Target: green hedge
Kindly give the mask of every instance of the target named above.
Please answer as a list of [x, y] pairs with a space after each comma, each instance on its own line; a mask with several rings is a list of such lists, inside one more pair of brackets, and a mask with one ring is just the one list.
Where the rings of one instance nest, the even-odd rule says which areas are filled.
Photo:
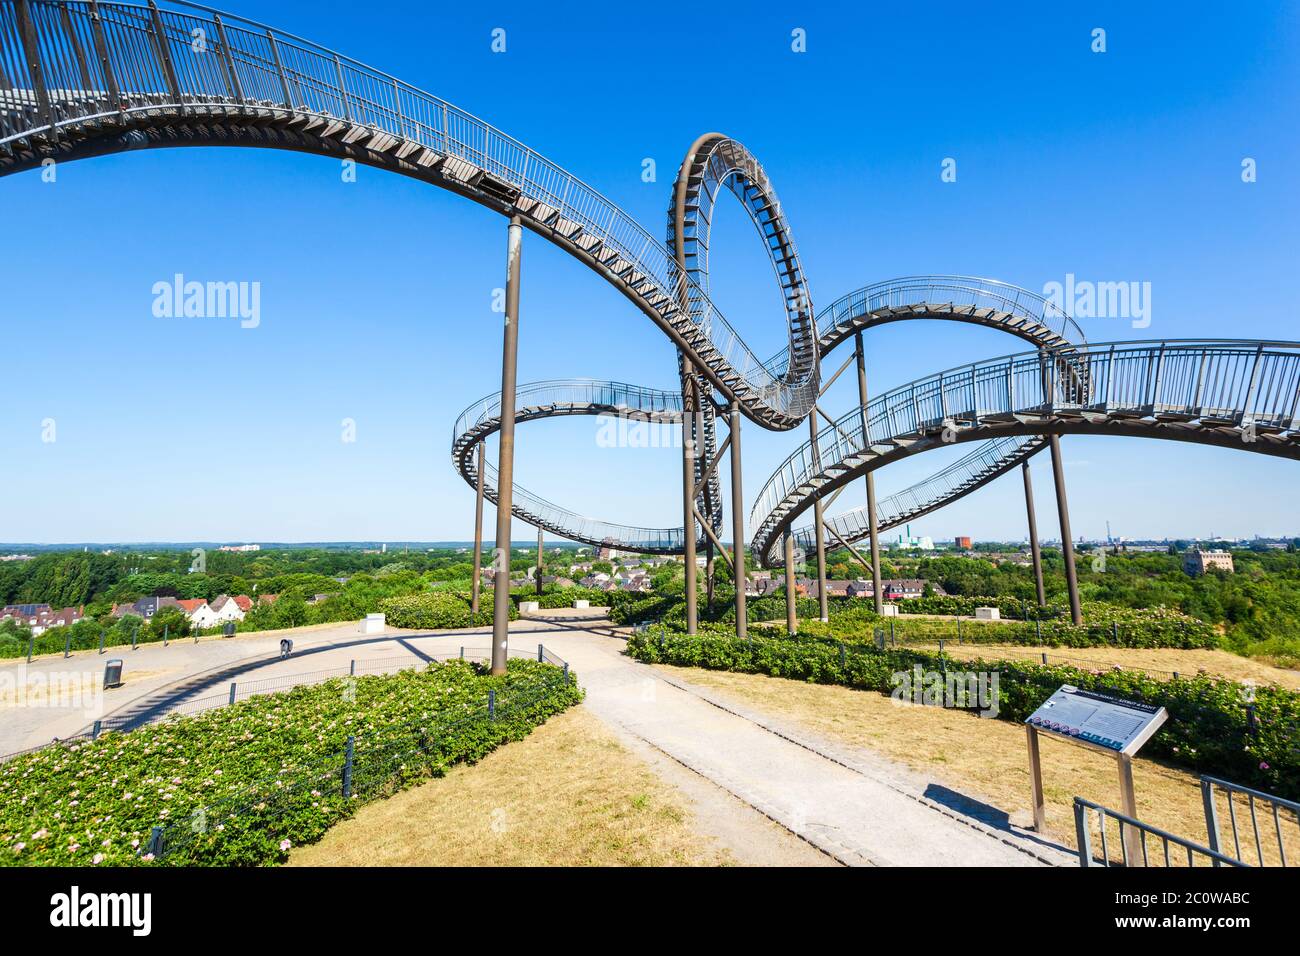
[[609, 607], [621, 592], [607, 592], [597, 589], [578, 586], [570, 587], [558, 587], [547, 585], [540, 596], [536, 594], [535, 589], [517, 589], [511, 592], [512, 601], [517, 608], [519, 601], [537, 601], [543, 609], [571, 608], [576, 600], [588, 600], [592, 607]]
[[[526, 736], [533, 727], [582, 699], [575, 680], [551, 665], [513, 658], [505, 675], [491, 677], [482, 666], [454, 660], [419, 671], [338, 679], [252, 699], [195, 716], [173, 718], [125, 733], [108, 733], [94, 741], [50, 747], [0, 763], [0, 865], [125, 865], [147, 862], [152, 827], [164, 826], [162, 863], [188, 865], [261, 865], [285, 860], [284, 840], [291, 846], [313, 841], [362, 803], [419, 779], [440, 775], [454, 763], [475, 761], [500, 744]], [[346, 739], [356, 737], [352, 799], [343, 798], [341, 776]], [[487, 715], [488, 692], [495, 692], [495, 714]]]
[[[480, 612], [476, 615], [472, 614], [469, 597], [449, 591], [435, 591], [419, 594], [385, 599], [379, 603], [379, 610], [385, 614], [385, 623], [392, 627], [419, 629], [452, 629], [490, 625], [493, 620], [491, 592], [486, 593], [480, 603]], [[513, 602], [510, 607], [510, 619], [514, 620], [518, 616]]]
[[1300, 693], [1273, 686], [1261, 686], [1254, 689], [1254, 728], [1241, 684], [1204, 675], [1161, 681], [1140, 672], [1083, 670], [1075, 667], [1002, 660], [953, 661], [939, 654], [903, 649], [885, 649], [809, 637], [789, 639], [755, 636], [748, 641], [714, 632], [689, 636], [659, 630], [630, 636], [627, 653], [641, 661], [763, 674], [817, 683], [834, 684], [889, 693], [895, 688], [894, 673], [910, 671], [917, 663], [927, 670], [940, 671], [951, 665], [954, 670], [999, 673], [999, 719], [1021, 722], [1062, 684], [1114, 694], [1166, 707], [1171, 718], [1146, 746], [1144, 753], [1164, 757], [1191, 770], [1216, 775], [1295, 799], [1300, 797]]

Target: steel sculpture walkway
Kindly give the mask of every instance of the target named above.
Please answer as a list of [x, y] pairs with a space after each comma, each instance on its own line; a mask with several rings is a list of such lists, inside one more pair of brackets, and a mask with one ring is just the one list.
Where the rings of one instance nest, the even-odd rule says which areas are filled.
[[955, 443], [994, 437], [1078, 434], [1118, 435], [1188, 441], [1300, 460], [1300, 343], [1226, 340], [1094, 344], [1075, 351], [1087, 371], [1086, 381], [1060, 372], [1061, 365], [1045, 350], [962, 366], [897, 388], [872, 399], [865, 411], [856, 408], [797, 449], [769, 478], [750, 513], [754, 553], [770, 566], [779, 562], [781, 536], [814, 501], [849, 481], [903, 457]]
[[[707, 470], [715, 448], [715, 411], [729, 402], [765, 429], [790, 430], [808, 417], [822, 393], [820, 358], [870, 327], [911, 318], [956, 320], [1004, 330], [1031, 343], [1038, 351], [923, 380], [856, 408], [799, 449], [768, 481], [750, 515], [755, 552], [772, 564], [778, 539], [801, 512], [847, 481], [895, 458], [935, 446], [937, 421], [952, 440], [998, 439], [884, 503], [885, 526], [927, 513], [979, 487], [1041, 448], [1041, 435], [1086, 431], [1203, 441], [1295, 457], [1295, 409], [1259, 405], [1279, 379], [1295, 373], [1288, 343], [1122, 343], [1102, 351], [1086, 344], [1075, 322], [1040, 296], [992, 280], [935, 276], [891, 280], [851, 292], [817, 315], [785, 214], [763, 168], [740, 143], [714, 132], [698, 138], [681, 166], [669, 207], [667, 243], [662, 244], [609, 200], [541, 155], [446, 101], [300, 37], [190, 3], [0, 0], [0, 175], [110, 153], [171, 146], [238, 146], [296, 150], [357, 161], [432, 183], [512, 218], [563, 249], [617, 288], [663, 331], [680, 351], [681, 394], [586, 383], [587, 394], [568, 401], [536, 391], [520, 418], [634, 408], [644, 398], [664, 420], [685, 421], [687, 435], [704, 451], [693, 464], [701, 513], [722, 527], [717, 472]], [[783, 297], [790, 341], [779, 355], [762, 363], [709, 299], [709, 240], [715, 200], [725, 187], [739, 199], [765, 242]], [[526, 521], [576, 540], [670, 553], [689, 544], [682, 529], [633, 528], [586, 519], [517, 488], [514, 511]], [[1175, 365], [1187, 388], [1188, 362], [1201, 362], [1203, 388], [1214, 391], [1229, 362], [1255, 361], [1234, 402], [1195, 402], [1171, 393]], [[488, 400], [463, 414], [453, 435], [453, 457], [462, 476], [478, 478], [468, 449], [495, 429]], [[827, 522], [846, 540], [860, 539], [865, 522], [859, 508]], [[591, 401], [597, 388], [625, 388], [633, 403]], [[1150, 396], [1131, 394], [1130, 372], [1145, 362]]]

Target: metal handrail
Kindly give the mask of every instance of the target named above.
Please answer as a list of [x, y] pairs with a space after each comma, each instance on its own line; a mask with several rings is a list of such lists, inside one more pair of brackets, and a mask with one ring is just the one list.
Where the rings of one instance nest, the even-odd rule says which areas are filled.
[[[639, 277], [629, 291], [680, 331], [690, 329], [692, 360], [727, 382], [747, 415], [769, 428], [791, 428], [806, 415], [816, 398], [817, 370], [815, 361], [796, 381], [771, 375], [691, 276], [680, 276], [668, 251], [631, 217], [586, 183], [470, 113], [344, 55], [262, 24], [182, 0], [167, 0], [164, 6], [116, 2], [22, 0], [35, 38], [35, 57], [26, 54], [18, 25], [19, 0], [0, 0], [0, 59], [8, 73], [10, 89], [0, 91], [0, 147], [38, 135], [59, 136], [59, 128], [172, 106], [183, 112], [199, 105], [267, 109], [322, 118], [403, 140], [459, 164], [467, 177], [479, 170], [519, 190], [522, 196], [555, 212], [566, 236], [581, 234], [631, 268], [622, 273]], [[678, 292], [684, 284], [688, 306], [683, 317]], [[39, 83], [32, 71], [32, 59], [40, 65]]]
[[[1046, 440], [1039, 437], [1002, 437], [980, 444], [971, 452], [940, 471], [898, 492], [879, 500], [877, 504], [877, 530], [883, 532], [912, 521], [954, 501], [1036, 453], [1044, 446]], [[823, 519], [839, 540], [852, 545], [870, 535], [870, 517], [865, 504]], [[812, 524], [793, 530], [797, 546], [807, 552], [815, 546], [815, 530]]]
[[1266, 840], [1262, 837], [1257, 812], [1258, 806], [1262, 804], [1266, 811], [1271, 812], [1274, 836], [1281, 866], [1288, 867], [1282, 811], [1288, 811], [1300, 828], [1300, 803], [1204, 774], [1200, 779], [1209, 847], [1216, 852], [1224, 852], [1220, 846], [1220, 826], [1215, 791], [1220, 790], [1226, 795], [1233, 846], [1233, 858], [1243, 860], [1234, 796], [1245, 796], [1258, 866], [1266, 866], [1264, 847]]
[[[1170, 846], [1180, 848], [1185, 854], [1187, 867], [1195, 867], [1197, 858], [1205, 858], [1212, 866], [1248, 867], [1245, 863], [1111, 809], [1076, 796], [1073, 800], [1079, 863], [1080, 867], [1111, 866], [1106, 821], [1113, 818], [1119, 825], [1119, 842], [1122, 864], [1126, 866], [1150, 866], [1152, 858], [1147, 847], [1147, 836], [1159, 839], [1162, 852], [1156, 859], [1161, 860], [1166, 868], [1175, 865]], [[1094, 857], [1091, 829], [1088, 819], [1088, 810], [1096, 811], [1101, 839], [1100, 857]], [[1130, 839], [1141, 852], [1141, 861], [1130, 859]], [[1126, 837], [1125, 827], [1135, 832]]]
[[945, 428], [962, 428], [992, 417], [1006, 418], [1021, 415], [1046, 417], [1087, 412], [1135, 418], [1155, 416], [1295, 432], [1300, 426], [1300, 344], [1231, 340], [1094, 343], [1074, 349], [1069, 365], [1086, 369], [1086, 375], [1065, 374], [1051, 351], [1020, 353], [961, 366], [916, 381], [877, 396], [863, 410], [856, 407], [791, 453], [772, 474], [758, 495], [749, 520], [760, 536], [809, 498], [829, 477], [874, 456], [873, 447], [893, 447], [897, 440]]

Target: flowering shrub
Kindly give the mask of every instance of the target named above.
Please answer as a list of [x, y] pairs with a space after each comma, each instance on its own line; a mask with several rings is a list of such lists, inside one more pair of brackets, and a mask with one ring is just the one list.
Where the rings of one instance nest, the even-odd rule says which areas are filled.
[[[149, 862], [152, 827], [165, 827], [162, 863], [258, 865], [283, 861], [289, 846], [313, 841], [362, 802], [423, 777], [440, 775], [453, 763], [476, 760], [503, 742], [524, 737], [537, 723], [579, 701], [582, 693], [552, 665], [512, 658], [506, 675], [491, 677], [479, 666], [455, 660], [417, 672], [344, 678], [249, 700], [191, 717], [178, 717], [125, 733], [108, 733], [93, 741], [47, 748], [0, 764], [0, 863], [11, 865], [119, 865]], [[344, 799], [342, 775], [347, 737], [356, 737], [351, 797]], [[489, 690], [495, 693], [495, 714], [486, 712]]]
[[[489, 625], [493, 619], [492, 605], [490, 591], [481, 603], [478, 615], [473, 615], [468, 597], [449, 591], [435, 591], [418, 594], [388, 598], [380, 602], [379, 610], [385, 614], [386, 624], [394, 627], [420, 629], [450, 629]], [[515, 608], [512, 602], [510, 609], [510, 618], [515, 620]]]
[[[1266, 684], [1249, 691], [1233, 681], [1201, 675], [1162, 681], [1140, 672], [1084, 669], [1019, 661], [975, 659], [953, 665], [963, 670], [999, 673], [999, 719], [1023, 721], [1063, 683], [1167, 707], [1170, 719], [1145, 747], [1145, 753], [1166, 757], [1192, 770], [1213, 774], [1271, 791], [1292, 799], [1300, 797], [1300, 693]], [[834, 684], [889, 693], [894, 689], [893, 674], [919, 664], [926, 670], [941, 671], [949, 662], [941, 654], [902, 649], [884, 649], [814, 637], [771, 638], [754, 635], [749, 641], [713, 631], [690, 636], [658, 630], [629, 636], [628, 653], [641, 661], [763, 674], [816, 683]]]

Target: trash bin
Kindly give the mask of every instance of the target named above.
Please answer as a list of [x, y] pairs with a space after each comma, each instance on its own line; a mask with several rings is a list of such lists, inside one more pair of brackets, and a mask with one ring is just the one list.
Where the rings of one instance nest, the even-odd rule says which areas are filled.
[[293, 642], [289, 639], [282, 639], [280, 642], [280, 655], [282, 659], [286, 659], [291, 655], [293, 647]]
[[226, 638], [233, 637], [236, 631], [236, 625], [232, 620], [224, 624], [222, 631], [222, 636]]
[[109, 659], [106, 663], [103, 684], [104, 689], [120, 687], [123, 683], [122, 679], [123, 663], [122, 659]]

